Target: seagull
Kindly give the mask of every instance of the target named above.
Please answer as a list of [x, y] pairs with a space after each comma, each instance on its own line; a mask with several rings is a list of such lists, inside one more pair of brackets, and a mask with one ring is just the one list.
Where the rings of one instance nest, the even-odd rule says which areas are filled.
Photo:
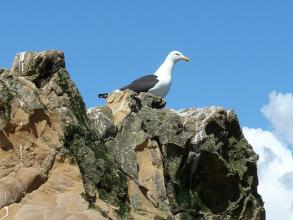
[[[152, 94], [156, 96], [159, 96], [163, 98], [168, 94], [172, 81], [172, 73], [175, 65], [178, 61], [182, 60], [188, 62], [189, 62], [189, 58], [183, 55], [181, 52], [177, 51], [173, 51], [169, 53], [164, 61], [156, 71], [153, 75], [149, 75], [143, 76], [135, 80], [128, 85], [116, 90], [116, 92], [123, 91], [128, 89], [138, 93], [143, 92], [147, 92]], [[109, 93], [102, 93], [97, 95], [100, 98], [104, 98], [106, 99], [108, 97]]]

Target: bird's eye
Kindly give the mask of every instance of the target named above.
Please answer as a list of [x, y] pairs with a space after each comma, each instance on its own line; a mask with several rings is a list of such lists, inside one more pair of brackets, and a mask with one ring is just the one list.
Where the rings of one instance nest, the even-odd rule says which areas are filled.
[[179, 53], [175, 53], [175, 55], [179, 56], [180, 54]]

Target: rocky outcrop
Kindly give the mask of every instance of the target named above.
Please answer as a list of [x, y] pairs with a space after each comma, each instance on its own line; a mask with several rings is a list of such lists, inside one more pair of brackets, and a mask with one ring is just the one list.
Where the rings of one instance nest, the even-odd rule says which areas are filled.
[[[104, 200], [114, 205], [122, 217], [128, 206], [125, 201], [127, 197], [127, 190], [126, 176], [107, 155], [105, 147], [90, 126], [83, 100], [65, 68], [63, 52], [57, 51], [47, 51], [39, 53], [28, 52], [18, 54], [15, 59], [11, 70], [2, 71], [0, 86], [0, 139], [1, 149], [0, 160], [1, 164], [0, 173], [0, 207], [9, 209], [9, 219], [19, 219], [19, 216], [30, 216], [26, 219], [56, 219], [54, 215], [80, 219], [96, 219], [103, 212], [87, 208], [102, 199], [100, 203], [107, 209], [108, 205]], [[69, 164], [66, 160], [56, 163], [59, 154], [71, 157], [73, 162]], [[68, 204], [67, 197], [76, 199], [75, 206]], [[67, 173], [69, 177], [59, 177]], [[69, 169], [75, 169], [75, 172], [68, 172]], [[48, 200], [48, 202], [38, 202], [42, 197], [42, 201]], [[29, 214], [23, 215], [26, 209]], [[33, 208], [35, 212], [30, 211]], [[80, 176], [78, 180], [76, 176]]]
[[[257, 156], [242, 134], [237, 117], [233, 111], [215, 107], [196, 109], [188, 109], [176, 111], [163, 108], [165, 104], [164, 100], [146, 93], [136, 94], [128, 90], [127, 92], [115, 93], [108, 97], [107, 104], [113, 115], [107, 115], [118, 130], [114, 136], [105, 140], [105, 144], [108, 151], [121, 168], [128, 176], [128, 194], [132, 211], [143, 214], [153, 220], [157, 216], [163, 219], [171, 216], [180, 219], [265, 219], [265, 214], [261, 198], [257, 192], [258, 181], [256, 167]], [[97, 117], [106, 116], [103, 109], [96, 108], [91, 110], [96, 112]], [[109, 124], [105, 123], [104, 127], [110, 128]]]
[[107, 100], [107, 105], [86, 110], [83, 100], [65, 68], [64, 54], [59, 51], [48, 51], [38, 53], [28, 52], [17, 55], [10, 70], [0, 69], [0, 198], [0, 218], [9, 219], [227, 219], [266, 219], [262, 200], [257, 191], [258, 181], [256, 167], [257, 156], [244, 138], [236, 116], [233, 111], [215, 107], [176, 111], [164, 108], [165, 104], [164, 100], [146, 93], [138, 94], [128, 91], [111, 94]]

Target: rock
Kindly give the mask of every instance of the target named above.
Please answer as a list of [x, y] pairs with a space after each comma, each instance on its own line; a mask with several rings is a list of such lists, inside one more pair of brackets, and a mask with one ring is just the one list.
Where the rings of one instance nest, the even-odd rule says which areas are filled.
[[98, 107], [92, 108], [87, 111], [87, 115], [89, 119], [96, 134], [98, 134], [99, 137], [105, 139], [114, 136], [116, 132], [116, 128], [113, 123], [113, 117], [111, 109], [109, 107], [105, 106], [106, 107]]
[[[81, 219], [87, 220], [106, 219], [96, 210], [88, 208], [88, 204], [81, 195], [84, 193], [84, 190], [79, 170], [75, 163], [70, 161], [70, 159], [60, 155], [57, 155], [53, 166], [51, 170], [47, 181], [36, 190], [28, 194], [22, 199], [21, 203], [15, 203], [6, 207], [9, 214], [5, 219], [20, 219], [24, 220], [37, 219]], [[0, 216], [5, 216], [5, 210], [3, 209]]]
[[19, 77], [23, 76], [33, 82], [39, 87], [41, 83], [48, 79], [49, 76], [55, 73], [60, 69], [65, 67], [64, 56], [63, 51], [55, 51], [46, 51], [38, 53], [30, 52], [22, 52], [18, 53], [13, 63], [12, 68], [12, 72], [14, 77]]
[[9, 204], [13, 202], [17, 202], [26, 194], [39, 187], [45, 181], [54, 161], [55, 155], [62, 146], [60, 139], [61, 130], [60, 125], [53, 112], [46, 108], [42, 101], [34, 84], [24, 78], [19, 78], [1, 85], [0, 88], [3, 91], [1, 101], [2, 110], [1, 113], [0, 147], [2, 152], [0, 157], [2, 166], [0, 173], [2, 178], [0, 179], [1, 193], [6, 196], [1, 198], [1, 207]]
[[142, 105], [144, 106], [148, 106], [152, 108], [157, 108], [159, 109], [164, 107], [166, 103], [163, 99], [150, 94], [147, 95], [146, 96], [144, 92], [137, 96], [136, 96], [132, 91], [128, 90], [124, 92], [116, 92], [112, 94], [109, 95], [107, 99], [107, 106], [111, 109], [114, 121], [115, 126], [119, 127], [120, 125], [123, 121], [126, 116], [132, 112], [136, 112], [140, 109]]
[[[115, 137], [105, 141], [108, 152], [112, 154], [114, 159], [129, 176], [131, 180], [128, 182], [131, 207], [134, 212], [138, 209], [140, 212], [151, 213], [153, 217], [158, 210], [166, 215], [182, 219], [203, 219], [207, 218], [232, 219], [265, 219], [265, 213], [260, 195], [256, 192], [258, 181], [256, 167], [257, 156], [243, 136], [238, 120], [234, 112], [222, 108], [214, 107], [199, 109], [186, 109], [178, 112], [166, 109], [156, 108], [151, 104], [154, 100], [152, 95], [145, 93], [138, 95], [130, 91], [122, 93], [113, 93], [108, 99], [108, 105], [113, 111], [113, 123], [119, 128]], [[164, 214], [159, 217], [165, 219]]]
[[11, 97], [11, 92], [10, 94], [9, 90], [5, 84], [5, 82], [3, 81], [1, 82], [0, 80], [0, 130], [2, 130], [6, 125], [9, 120], [10, 109], [10, 105], [9, 105]]
[[234, 112], [217, 107], [176, 111], [164, 108], [166, 103], [162, 98], [146, 93], [137, 94], [129, 90], [111, 94], [107, 100], [107, 105], [86, 110], [83, 100], [77, 88], [66, 70], [63, 52], [50, 50], [38, 53], [32, 52], [17, 53], [11, 70], [0, 69], [1, 78], [0, 85], [0, 218], [11, 219], [174, 219], [252, 219], [261, 220], [266, 218], [261, 197], [257, 192], [258, 180], [256, 166], [257, 156], [244, 138], [236, 116]]
[[[38, 215], [46, 210], [52, 210], [52, 213], [57, 207], [53, 205], [62, 204], [60, 210], [60, 216], [78, 219], [96, 219], [93, 214], [101, 216], [98, 212], [91, 211], [88, 206], [95, 207], [97, 203], [104, 208], [109, 209], [107, 212], [100, 209], [104, 216], [123, 216], [128, 210], [128, 205], [125, 201], [127, 196], [127, 179], [125, 175], [108, 155], [99, 135], [95, 133], [87, 116], [84, 102], [78, 90], [66, 71], [63, 52], [59, 51], [46, 51], [38, 53], [31, 52], [19, 53], [14, 60], [12, 69], [8, 71], [2, 71], [1, 76], [3, 80], [0, 84], [0, 163], [0, 206], [5, 213], [6, 208], [16, 210], [14, 215], [10, 212], [11, 219], [17, 219], [20, 215], [28, 218], [41, 219], [45, 216], [50, 216], [52, 214]], [[52, 174], [60, 150], [66, 148], [71, 156], [77, 163], [80, 173], [70, 173], [70, 177], [78, 175], [82, 176], [77, 181], [80, 188], [76, 191], [72, 191], [70, 195], [77, 194], [74, 198], [78, 200], [77, 207], [67, 206], [66, 193], [61, 190], [55, 192], [61, 173], [67, 170], [60, 169], [59, 176]], [[41, 206], [39, 201], [46, 200], [51, 201]], [[55, 196], [46, 193], [51, 187]], [[82, 210], [77, 211], [79, 204]], [[58, 197], [60, 201], [55, 203]], [[36, 209], [35, 213], [31, 209]]]

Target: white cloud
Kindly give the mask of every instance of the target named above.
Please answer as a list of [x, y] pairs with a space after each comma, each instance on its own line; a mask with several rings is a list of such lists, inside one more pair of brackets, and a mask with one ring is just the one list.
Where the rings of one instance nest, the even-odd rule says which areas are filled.
[[292, 190], [293, 188], [293, 172], [289, 172], [285, 174], [284, 174], [282, 178], [281, 179], [281, 180], [283, 183], [287, 188], [287, 189]]
[[292, 145], [293, 145], [293, 95], [289, 93], [284, 94], [280, 93], [278, 93], [274, 91], [270, 93], [269, 97], [269, 101], [268, 105], [265, 105], [261, 110], [262, 112], [270, 121], [276, 134], [279, 135]]
[[268, 220], [282, 219], [293, 220], [293, 158], [291, 149], [293, 144], [293, 98], [292, 94], [285, 94], [273, 92], [269, 96], [269, 101], [268, 105], [264, 106], [261, 111], [269, 120], [272, 125], [273, 129], [272, 131], [264, 130], [260, 128], [250, 128], [244, 127], [243, 132], [248, 141], [253, 147], [257, 154], [259, 154], [258, 169], [259, 184], [258, 191], [262, 196], [265, 203], [265, 207]]

